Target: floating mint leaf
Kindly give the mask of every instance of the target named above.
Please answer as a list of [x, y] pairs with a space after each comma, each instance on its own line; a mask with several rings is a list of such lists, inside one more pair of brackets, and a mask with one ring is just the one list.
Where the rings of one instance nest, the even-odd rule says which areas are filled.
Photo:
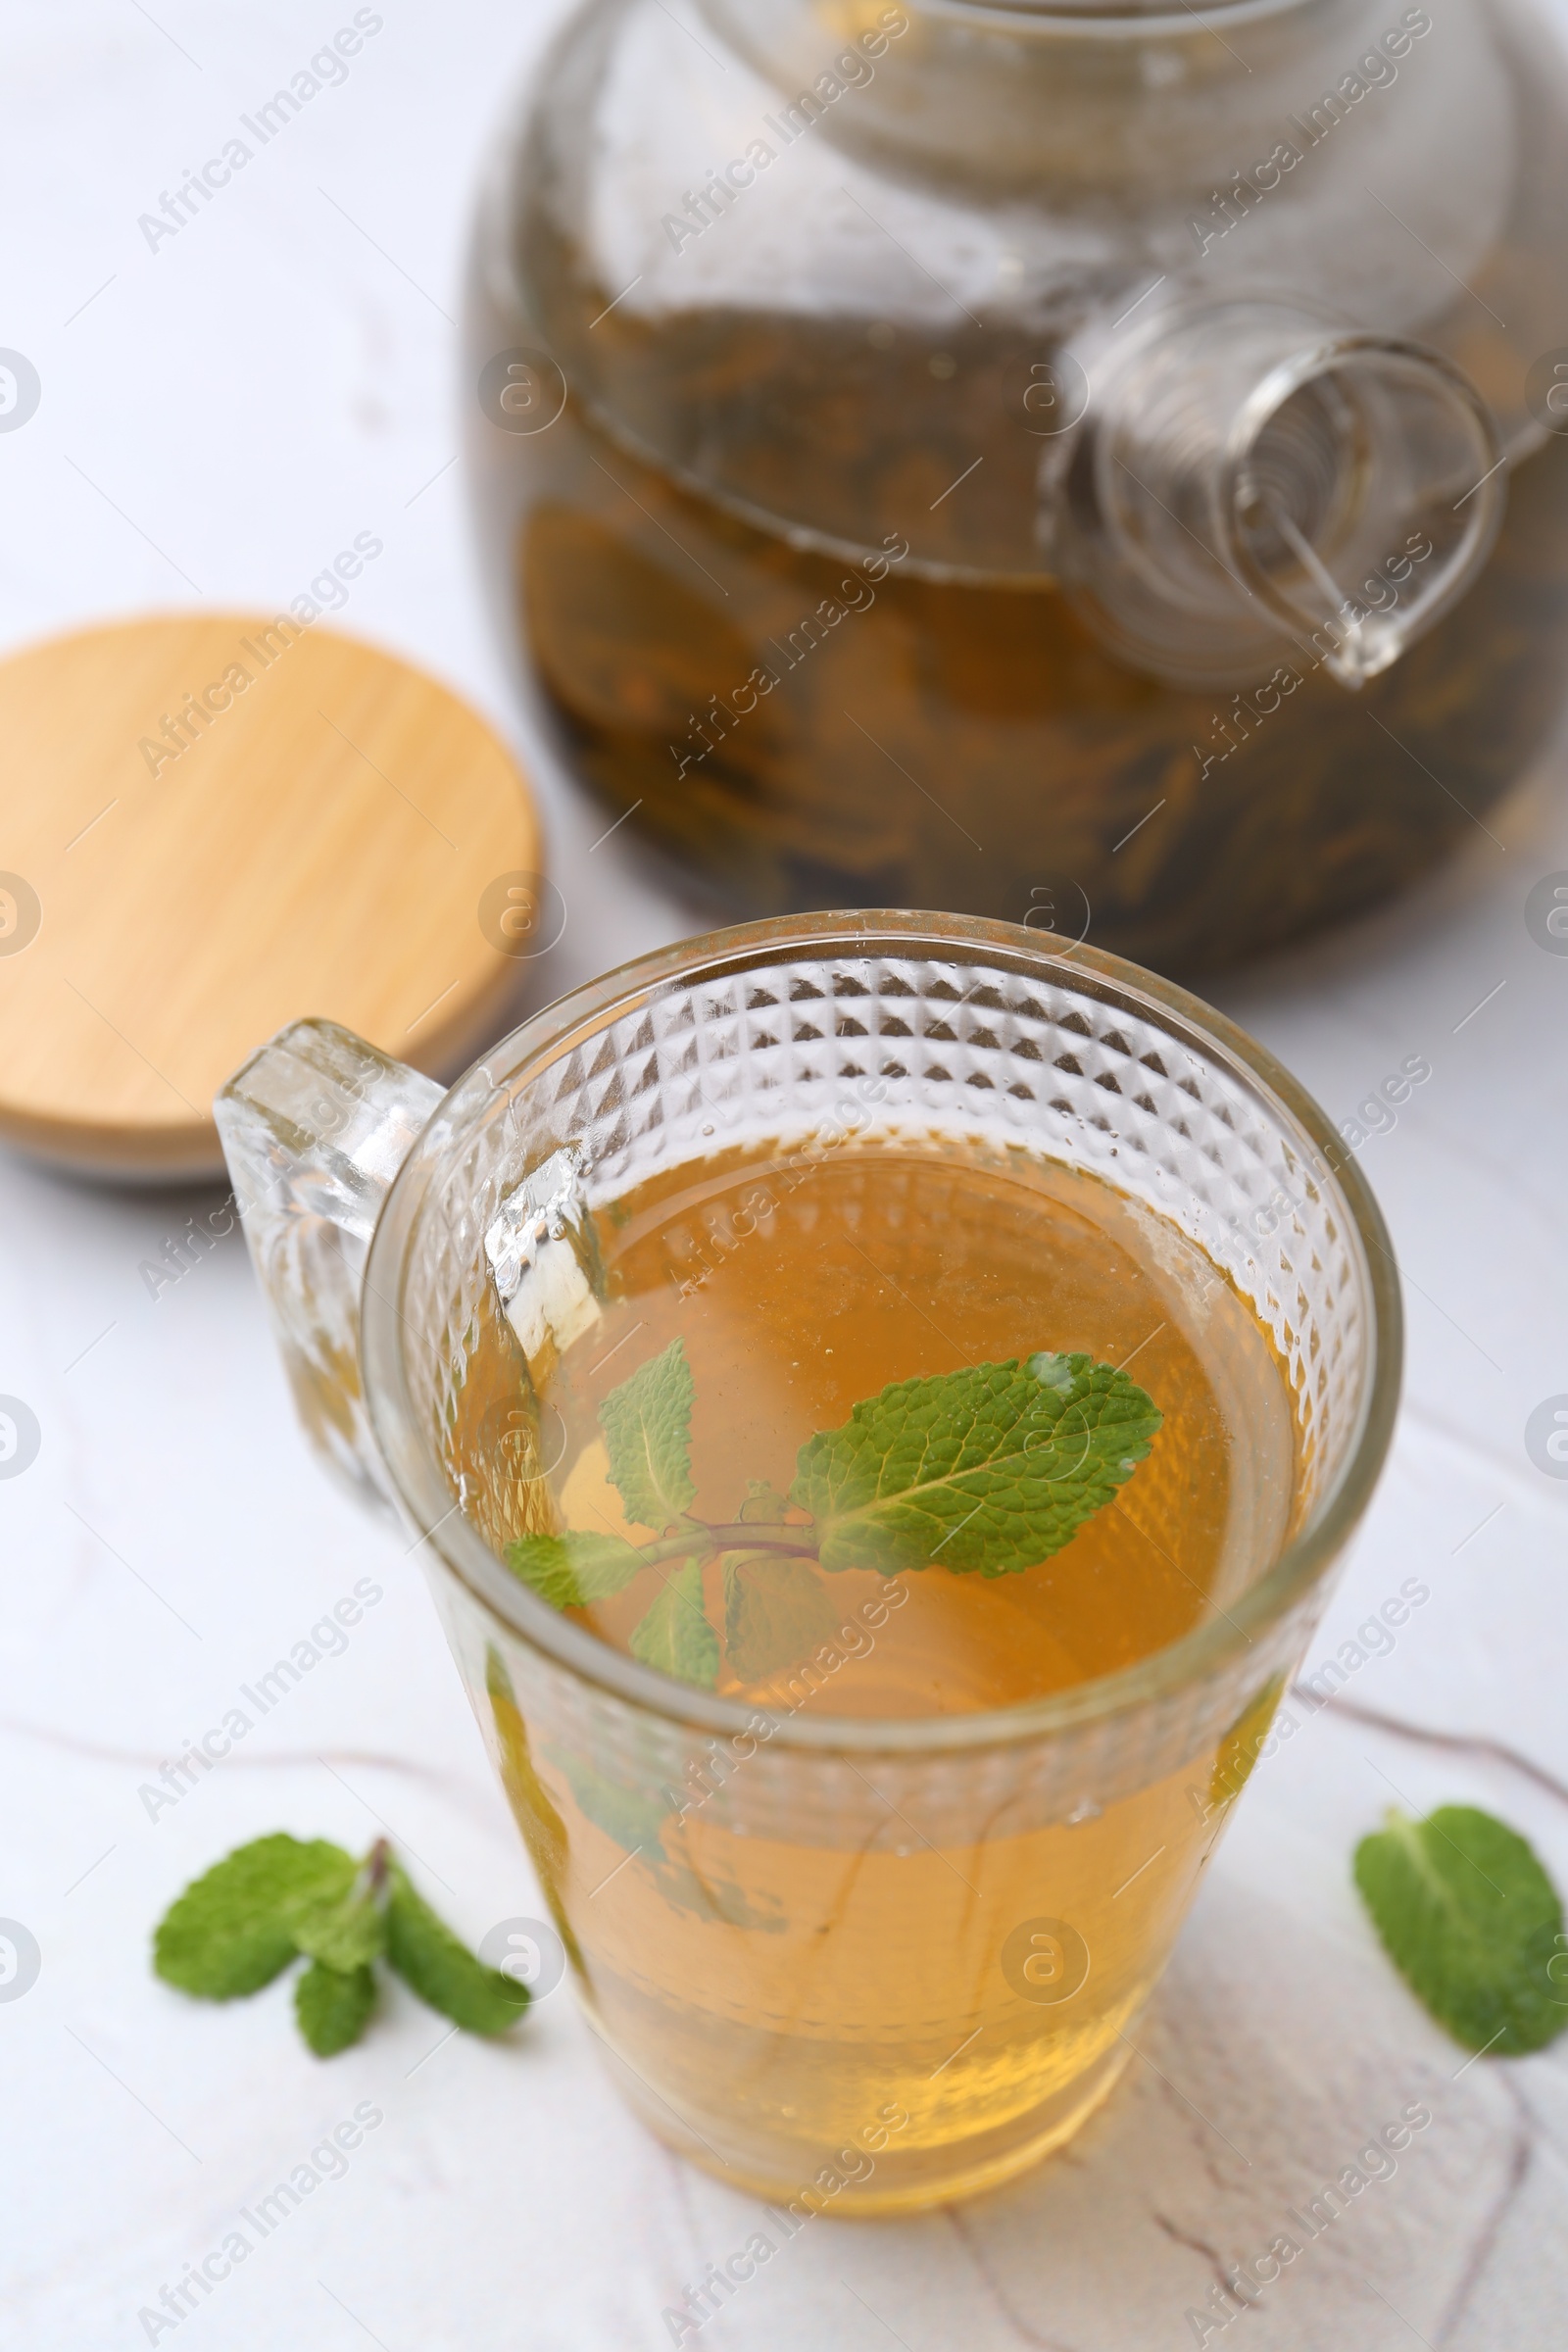
[[417, 1892], [399, 1863], [393, 1862], [390, 1869], [386, 1951], [388, 1960], [420, 1998], [465, 2030], [492, 2037], [515, 2025], [529, 1999], [526, 1986], [479, 1962]]
[[785, 1520], [789, 1499], [767, 1481], [750, 1480], [748, 1484], [748, 1494], [737, 1514], [739, 1521], [750, 1524], [781, 1524]]
[[1475, 1807], [1447, 1805], [1419, 1822], [1391, 1809], [1385, 1830], [1366, 1837], [1355, 1849], [1354, 1880], [1385, 1947], [1403, 1977], [1439, 2023], [1464, 2047], [1506, 2057], [1542, 2049], [1568, 2027], [1568, 1949], [1561, 1899], [1528, 1842], [1499, 1820]]
[[1162, 1421], [1151, 1397], [1123, 1373], [1087, 1355], [1041, 1354], [896, 1384], [855, 1406], [847, 1424], [809, 1439], [801, 1449], [790, 1499], [813, 1515], [824, 1569], [874, 1569], [887, 1576], [934, 1565], [991, 1576], [1026, 1569], [1057, 1552], [1129, 1478]]
[[584, 1605], [619, 1592], [645, 1565], [637, 1550], [619, 1538], [596, 1533], [568, 1531], [561, 1536], [530, 1536], [508, 1545], [504, 1554], [507, 1565], [539, 1595], [559, 1609]]
[[154, 1967], [163, 1980], [198, 1997], [224, 2000], [253, 1993], [271, 1982], [296, 1955], [298, 1947], [290, 1920], [294, 1908], [311, 1901], [339, 1902], [352, 1890], [359, 1867], [352, 1856], [328, 1840], [303, 1842], [279, 1833], [239, 1847], [185, 1889], [166, 1913], [154, 1936]]
[[695, 1389], [679, 1336], [606, 1397], [598, 1413], [609, 1450], [609, 1476], [618, 1492], [629, 1522], [658, 1531], [664, 1529], [687, 1509], [696, 1494], [689, 1468], [690, 1424]]
[[725, 1651], [731, 1671], [744, 1682], [760, 1682], [805, 1657], [839, 1632], [840, 1616], [807, 1562], [761, 1553], [734, 1552], [725, 1557]]
[[703, 1566], [695, 1560], [668, 1577], [664, 1589], [629, 1636], [630, 1652], [640, 1661], [683, 1681], [710, 1688], [716, 1682], [719, 1663], [719, 1643], [703, 1608]]
[[332, 2056], [360, 2039], [376, 2003], [376, 1984], [372, 1969], [365, 1963], [343, 1971], [317, 1958], [300, 1978], [295, 1989], [295, 2011], [299, 2029], [310, 2049], [318, 2057]]

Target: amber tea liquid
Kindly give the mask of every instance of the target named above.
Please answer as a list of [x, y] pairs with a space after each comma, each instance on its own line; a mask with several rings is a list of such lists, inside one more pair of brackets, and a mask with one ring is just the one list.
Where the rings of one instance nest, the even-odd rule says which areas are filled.
[[[800, 1652], [750, 1678], [725, 1649], [717, 1689], [765, 1714], [940, 1718], [1015, 1707], [1134, 1665], [1202, 1622], [1278, 1551], [1293, 1510], [1294, 1419], [1277, 1356], [1250, 1310], [1205, 1255], [1172, 1226], [1089, 1177], [1027, 1157], [936, 1144], [850, 1145], [733, 1152], [651, 1179], [595, 1218], [605, 1296], [601, 1317], [548, 1371], [539, 1417], [555, 1523], [651, 1540], [624, 1519], [596, 1417], [606, 1394], [679, 1334], [695, 1380], [691, 1460], [701, 1517], [729, 1522], [756, 1479], [787, 1490], [800, 1445], [890, 1382], [1053, 1349], [1124, 1365], [1160, 1407], [1163, 1423], [1130, 1482], [1053, 1558], [1016, 1575], [796, 1571], [812, 1591]], [[935, 1809], [884, 1801], [885, 1778], [870, 1756], [845, 1768], [849, 1800], [776, 1837], [737, 1831], [722, 1786], [757, 1765], [730, 1752], [661, 1797], [615, 1785], [581, 1758], [533, 1749], [503, 1682], [492, 1683], [504, 1776], [558, 1918], [587, 1922], [589, 2009], [650, 2124], [722, 2176], [786, 2199], [805, 2188], [841, 2209], [885, 2210], [955, 2192], [950, 2147], [966, 2143], [965, 2188], [1005, 2177], [1065, 2136], [1113, 2081], [1131, 2046], [1121, 2038], [1157, 1975], [1219, 1819], [1210, 1788], [1236, 1785], [1221, 1744], [1167, 1779], [1100, 1809], [1088, 1788], [1072, 1821], [1013, 1819], [1004, 1768], [991, 1817], [954, 1832]], [[464, 1424], [470, 1510], [493, 1534], [541, 1523], [538, 1479], [518, 1479], [515, 1453], [477, 1459]], [[620, 1647], [661, 1588], [653, 1566], [579, 1620]], [[469, 1371], [471, 1411], [490, 1414], [516, 1372], [499, 1336]], [[730, 2148], [772, 2147], [767, 2173], [726, 2171]], [[707, 1613], [724, 1630], [723, 1571], [706, 1570]]]

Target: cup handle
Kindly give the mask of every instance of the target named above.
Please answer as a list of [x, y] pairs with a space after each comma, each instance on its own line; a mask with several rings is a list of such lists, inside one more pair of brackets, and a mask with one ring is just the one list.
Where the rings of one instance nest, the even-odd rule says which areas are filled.
[[442, 1087], [331, 1021], [311, 1018], [291, 1024], [259, 1049], [225, 1084], [215, 1101], [215, 1117], [255, 1268], [270, 1306], [297, 1410], [314, 1447], [367, 1507], [397, 1517], [389, 1481], [371, 1431], [361, 1379], [360, 1305], [368, 1243], [393, 1180], [443, 1096]]

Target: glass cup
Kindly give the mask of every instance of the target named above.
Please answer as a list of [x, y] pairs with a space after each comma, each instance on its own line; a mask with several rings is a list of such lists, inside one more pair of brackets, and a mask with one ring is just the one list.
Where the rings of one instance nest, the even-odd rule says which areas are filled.
[[[1383, 1461], [1396, 1402], [1401, 1328], [1395, 1265], [1374, 1200], [1324, 1114], [1262, 1049], [1184, 991], [1110, 956], [1016, 926], [950, 915], [861, 912], [776, 919], [679, 944], [577, 990], [508, 1037], [448, 1094], [328, 1023], [300, 1022], [257, 1053], [216, 1106], [248, 1235], [308, 1429], [340, 1473], [407, 1520], [595, 2034], [630, 2104], [670, 2147], [789, 2211], [890, 2212], [953, 2199], [1004, 2180], [1066, 2139], [1112, 2086], [1230, 1806], [1255, 1759]], [[546, 1163], [565, 1152], [590, 1211], [661, 1170], [763, 1140], [824, 1153], [897, 1126], [1025, 1150], [1099, 1177], [1200, 1245], [1269, 1333], [1288, 1380], [1298, 1464], [1287, 1534], [1236, 1567], [1188, 1635], [1125, 1670], [1006, 1710], [903, 1721], [747, 1705], [665, 1678], [556, 1613], [502, 1565], [500, 1546], [542, 1521], [555, 1422], [516, 1391], [486, 1393], [481, 1367], [501, 1310], [485, 1244], [536, 1198], [548, 1225]], [[815, 1656], [819, 1682], [878, 1638], [870, 1608]], [[511, 1446], [514, 1477], [477, 1486], [475, 1465]]]

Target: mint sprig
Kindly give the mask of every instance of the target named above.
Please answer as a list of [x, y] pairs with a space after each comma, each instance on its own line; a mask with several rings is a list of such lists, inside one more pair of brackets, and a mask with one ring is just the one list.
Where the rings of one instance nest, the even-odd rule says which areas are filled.
[[[1161, 1424], [1159, 1409], [1122, 1370], [1081, 1353], [1049, 1352], [896, 1383], [854, 1406], [848, 1422], [805, 1442], [787, 1496], [757, 1480], [731, 1522], [697, 1517], [690, 1455], [694, 1383], [679, 1337], [608, 1396], [599, 1409], [612, 1477], [630, 1524], [657, 1532], [646, 1544], [578, 1530], [518, 1540], [504, 1554], [514, 1573], [552, 1606], [567, 1608], [613, 1596], [647, 1566], [670, 1572], [628, 1641], [638, 1659], [702, 1688], [716, 1684], [724, 1656], [742, 1680], [761, 1680], [830, 1636], [837, 1613], [804, 1566], [895, 1575], [935, 1566], [991, 1577], [1019, 1572], [1055, 1554], [1132, 1475]], [[705, 1614], [703, 1565], [714, 1557], [724, 1560], [724, 1641]]]
[[1496, 1818], [1470, 1806], [1445, 1805], [1420, 1822], [1391, 1808], [1384, 1829], [1362, 1839], [1354, 1854], [1355, 1883], [1393, 1963], [1441, 2026], [1463, 2047], [1499, 2056], [1519, 2056], [1544, 2048], [1568, 2027], [1568, 1942], [1561, 1899], [1528, 1841]]
[[306, 2043], [318, 2057], [333, 2055], [360, 2039], [377, 2002], [376, 1961], [384, 1958], [424, 2001], [470, 2032], [494, 2035], [516, 2022], [529, 1998], [526, 1987], [475, 1959], [419, 1895], [383, 1838], [360, 1861], [328, 1840], [302, 1841], [281, 1833], [244, 1844], [213, 1867], [178, 1896], [154, 1931], [154, 1969], [164, 1981], [196, 1997], [224, 2001], [261, 1990], [301, 1955], [309, 1961], [295, 1987], [295, 2015]]

